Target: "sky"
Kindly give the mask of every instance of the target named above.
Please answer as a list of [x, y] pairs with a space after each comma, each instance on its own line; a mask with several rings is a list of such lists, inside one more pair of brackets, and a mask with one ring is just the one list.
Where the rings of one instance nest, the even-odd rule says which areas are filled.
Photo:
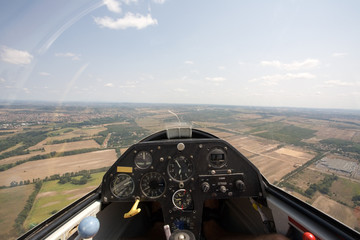
[[211, 104], [254, 106], [329, 108], [360, 109], [360, 2], [356, 0], [335, 1], [331, 0], [196, 0], [91, 0], [63, 1], [31, 0], [1, 0], [0, 5], [0, 100], [12, 101], [21, 100], [54, 101], [60, 103], [71, 101], [92, 102], [117, 102]]

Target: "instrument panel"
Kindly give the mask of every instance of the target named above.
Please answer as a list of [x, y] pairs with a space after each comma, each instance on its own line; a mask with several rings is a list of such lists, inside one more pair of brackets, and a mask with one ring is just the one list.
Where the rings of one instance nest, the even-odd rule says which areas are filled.
[[254, 165], [232, 146], [223, 140], [215, 138], [201, 138], [197, 139], [189, 138], [187, 139], [166, 139], [140, 142], [130, 147], [115, 163], [104, 176], [101, 192], [102, 202], [106, 203], [117, 202], [134, 202], [136, 198], [142, 201], [158, 201], [161, 205], [165, 224], [169, 225], [172, 231], [179, 229], [184, 229], [192, 231], [198, 237], [201, 231], [203, 207], [204, 201], [208, 199], [226, 199], [238, 197], [264, 197], [264, 189], [260, 173]]

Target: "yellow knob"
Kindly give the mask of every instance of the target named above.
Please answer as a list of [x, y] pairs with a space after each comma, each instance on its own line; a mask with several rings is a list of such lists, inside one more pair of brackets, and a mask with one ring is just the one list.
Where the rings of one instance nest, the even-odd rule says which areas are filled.
[[129, 218], [134, 216], [140, 212], [142, 210], [139, 208], [137, 208], [140, 201], [141, 200], [137, 199], [136, 200], [134, 204], [130, 210], [130, 211], [124, 214], [124, 218]]

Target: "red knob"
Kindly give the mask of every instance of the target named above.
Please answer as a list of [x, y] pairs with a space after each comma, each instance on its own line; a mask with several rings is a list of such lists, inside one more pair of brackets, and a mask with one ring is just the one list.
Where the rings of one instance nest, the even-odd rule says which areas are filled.
[[303, 240], [316, 240], [315, 236], [311, 233], [309, 232], [305, 232], [303, 235]]

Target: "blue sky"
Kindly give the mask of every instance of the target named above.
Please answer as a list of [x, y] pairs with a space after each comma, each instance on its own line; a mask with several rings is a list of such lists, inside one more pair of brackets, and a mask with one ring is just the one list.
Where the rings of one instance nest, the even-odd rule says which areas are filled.
[[261, 0], [242, 1], [234, 0], [195, 1], [185, 0], [132, 0], [78, 1], [13, 0], [0, 2], [0, 99], [9, 101], [20, 100], [46, 100], [60, 102], [71, 101], [132, 102], [217, 104], [260, 106], [273, 106], [360, 109], [360, 1]]

